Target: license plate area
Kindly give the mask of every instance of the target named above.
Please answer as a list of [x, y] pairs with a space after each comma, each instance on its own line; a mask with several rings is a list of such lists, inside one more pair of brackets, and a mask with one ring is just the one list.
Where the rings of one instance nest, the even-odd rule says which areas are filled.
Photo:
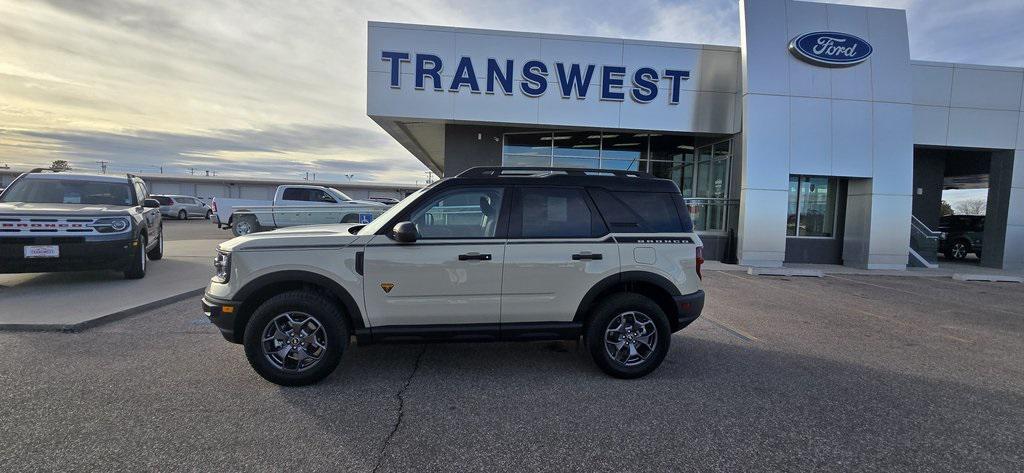
[[24, 248], [24, 257], [29, 259], [46, 258], [59, 258], [59, 245], [26, 245]]

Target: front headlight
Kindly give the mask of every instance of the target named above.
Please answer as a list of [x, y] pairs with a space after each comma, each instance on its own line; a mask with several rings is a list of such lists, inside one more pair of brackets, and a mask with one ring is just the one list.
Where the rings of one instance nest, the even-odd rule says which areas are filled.
[[124, 217], [109, 217], [107, 218], [100, 218], [95, 220], [92, 225], [99, 233], [110, 233], [121, 232], [130, 227], [130, 221]]
[[215, 282], [222, 283], [228, 282], [230, 274], [231, 253], [218, 250], [218, 252], [214, 260], [214, 264], [215, 274], [213, 278]]

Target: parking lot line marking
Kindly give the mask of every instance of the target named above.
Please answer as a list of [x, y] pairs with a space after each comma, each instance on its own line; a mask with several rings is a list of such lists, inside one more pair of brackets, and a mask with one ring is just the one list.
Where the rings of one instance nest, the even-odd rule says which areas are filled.
[[704, 318], [709, 321], [713, 324], [719, 327], [733, 335], [745, 341], [751, 342], [754, 341], [761, 341], [756, 337], [740, 330], [725, 323], [708, 316]]

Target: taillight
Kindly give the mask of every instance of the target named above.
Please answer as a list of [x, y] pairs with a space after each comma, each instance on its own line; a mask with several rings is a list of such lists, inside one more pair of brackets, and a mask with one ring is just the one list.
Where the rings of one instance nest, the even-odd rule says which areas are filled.
[[696, 249], [695, 260], [696, 268], [696, 272], [699, 278], [702, 279], [702, 273], [701, 269], [704, 262], [703, 253], [703, 247], [699, 245]]
[[211, 207], [214, 212], [217, 212], [217, 206], [215, 198], [211, 200]]

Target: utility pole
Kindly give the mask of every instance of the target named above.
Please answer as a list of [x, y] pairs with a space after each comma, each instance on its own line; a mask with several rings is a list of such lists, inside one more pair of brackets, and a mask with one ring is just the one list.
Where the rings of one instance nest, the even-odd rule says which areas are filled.
[[190, 166], [189, 170], [191, 175], [194, 175], [195, 173], [195, 168], [191, 168]]
[[432, 175], [433, 175], [431, 171], [427, 171], [425, 172], [426, 176], [426, 183], [429, 184], [432, 182]]
[[96, 163], [100, 165], [102, 174], [105, 174], [107, 170], [107, 166], [109, 163], [109, 161], [101, 160], [100, 161], [96, 161]]
[[306, 171], [305, 174], [304, 179], [305, 181], [309, 181], [309, 171]]

